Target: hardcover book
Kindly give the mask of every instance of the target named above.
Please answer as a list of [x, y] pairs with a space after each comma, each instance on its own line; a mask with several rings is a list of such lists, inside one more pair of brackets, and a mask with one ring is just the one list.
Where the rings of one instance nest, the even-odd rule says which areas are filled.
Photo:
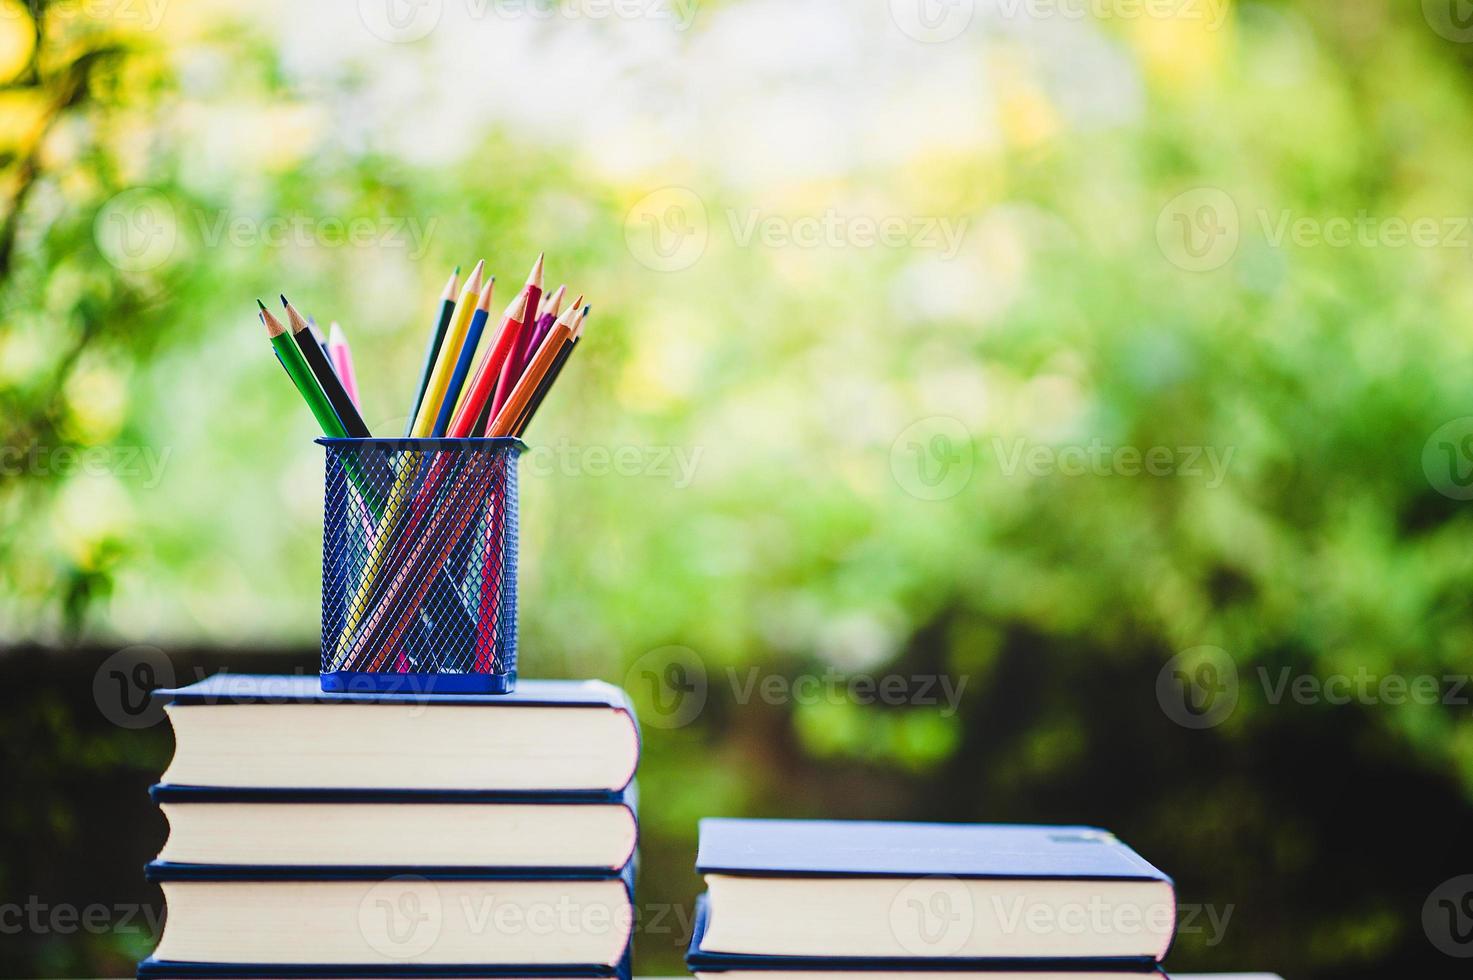
[[1096, 965], [1150, 966], [1164, 957], [1174, 936], [1176, 907], [1173, 882], [1112, 835], [1096, 828], [821, 821], [708, 819], [701, 822], [697, 868], [705, 875], [709, 897], [708, 920], [692, 955], [778, 957], [790, 962], [808, 960], [963, 961], [1090, 960]]
[[505, 869], [486, 869], [477, 873], [382, 875], [360, 868], [309, 868], [275, 869], [181, 865], [153, 862], [146, 875], [162, 887], [169, 912], [157, 948], [139, 972], [240, 969], [255, 975], [260, 968], [355, 976], [365, 969], [392, 970], [409, 966], [454, 968], [460, 976], [500, 975], [529, 976], [551, 971], [610, 975], [626, 957], [633, 928], [632, 865], [616, 877], [571, 873], [533, 878]]
[[181, 787], [161, 783], [150, 790], [169, 823], [169, 835], [158, 858], [172, 864], [260, 866], [350, 866], [379, 868], [391, 874], [408, 869], [447, 870], [498, 867], [524, 871], [580, 869], [615, 874], [632, 859], [638, 838], [635, 786], [613, 794], [524, 794], [473, 792], [324, 791]]
[[639, 755], [639, 733], [632, 708], [622, 690], [600, 681], [520, 681], [514, 694], [492, 695], [321, 691], [316, 676], [263, 676], [220, 674], [184, 688], [160, 691], [176, 737], [176, 752], [161, 781], [174, 786], [286, 790], [496, 791], [607, 794], [623, 790], [633, 778]]

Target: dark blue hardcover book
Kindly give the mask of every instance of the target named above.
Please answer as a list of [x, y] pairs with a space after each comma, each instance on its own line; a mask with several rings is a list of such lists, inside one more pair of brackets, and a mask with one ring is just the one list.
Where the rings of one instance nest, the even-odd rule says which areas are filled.
[[515, 691], [505, 694], [450, 693], [359, 691], [323, 692], [317, 675], [257, 675], [223, 672], [184, 687], [158, 690], [153, 695], [166, 703], [185, 704], [229, 704], [309, 702], [327, 704], [367, 703], [410, 704], [469, 704], [493, 707], [610, 707], [633, 714], [633, 708], [625, 692], [613, 685], [598, 680], [539, 680], [519, 679]]
[[1079, 961], [964, 958], [867, 958], [836, 956], [816, 957], [722, 954], [705, 952], [701, 947], [709, 919], [709, 899], [703, 894], [697, 898], [691, 938], [686, 955], [686, 967], [693, 973], [759, 972], [870, 973], [975, 973], [1046, 974], [1053, 976], [1078, 974], [1084, 980], [1106, 980], [1110, 975], [1146, 979], [1165, 975], [1157, 963], [1144, 960], [1087, 960]]
[[333, 881], [375, 881], [390, 877], [409, 877], [429, 881], [502, 881], [506, 882], [581, 881], [598, 881], [618, 878], [623, 882], [628, 896], [632, 899], [637, 866], [634, 860], [611, 872], [598, 869], [476, 867], [416, 869], [413, 874], [406, 874], [404, 868], [363, 866], [281, 866], [185, 864], [155, 860], [145, 865], [145, 880], [156, 883], [180, 881], [211, 882], [289, 881], [298, 882]]
[[709, 874], [824, 877], [917, 877], [943, 875], [959, 878], [1171, 881], [1168, 877], [1106, 831], [1090, 827], [707, 818], [700, 821], [697, 871]]
[[615, 686], [599, 681], [521, 680], [515, 692], [504, 695], [367, 691], [323, 692], [313, 676], [219, 674], [189, 686], [155, 692], [165, 704], [176, 736], [176, 753], [161, 781], [173, 787], [213, 787], [262, 792], [506, 793], [526, 797], [560, 794], [610, 795], [624, 789], [634, 777], [640, 750], [638, 724], [627, 696]]
[[612, 805], [625, 807], [638, 816], [637, 780], [620, 789], [599, 791], [561, 790], [533, 792], [512, 790], [439, 789], [421, 790], [399, 789], [201, 786], [158, 783], [149, 787], [150, 798], [156, 803], [198, 803], [202, 804], [257, 803], [449, 804], [530, 805]]
[[1175, 932], [1176, 906], [1173, 881], [1108, 832], [1091, 827], [779, 820], [706, 819], [701, 822], [697, 867], [706, 877], [711, 911], [699, 953], [800, 958], [976, 961], [1089, 960], [1119, 964], [1152, 964], [1165, 957]]
[[169, 912], [156, 950], [139, 968], [139, 976], [395, 976], [431, 974], [460, 977], [625, 976], [634, 923], [633, 862], [613, 877], [560, 870], [541, 875], [485, 869], [386, 875], [371, 868], [280, 868], [184, 866], [153, 862], [147, 876], [162, 886]]
[[307, 964], [244, 964], [180, 963], [147, 959], [138, 964], [135, 975], [141, 980], [481, 980], [513, 980], [517, 978], [555, 978], [559, 980], [632, 980], [631, 952], [627, 950], [619, 964], [611, 968], [561, 967], [542, 965], [530, 966], [471, 966], [406, 963], [345, 968]]
[[497, 867], [523, 872], [580, 870], [612, 876], [634, 857], [639, 841], [636, 785], [617, 793], [526, 793], [470, 791], [328, 790], [176, 786], [160, 783], [149, 790], [168, 820], [169, 833], [158, 859], [167, 864], [273, 867], [359, 866], [398, 873], [426, 870], [448, 872], [469, 868]]

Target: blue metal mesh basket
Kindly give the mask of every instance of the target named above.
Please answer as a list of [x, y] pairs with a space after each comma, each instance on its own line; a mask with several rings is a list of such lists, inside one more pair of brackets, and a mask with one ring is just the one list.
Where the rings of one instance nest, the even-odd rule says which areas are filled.
[[514, 688], [517, 647], [517, 554], [518, 532], [517, 459], [525, 447], [518, 439], [322, 439], [316, 440], [326, 448], [322, 613], [322, 686], [324, 690], [507, 693]]

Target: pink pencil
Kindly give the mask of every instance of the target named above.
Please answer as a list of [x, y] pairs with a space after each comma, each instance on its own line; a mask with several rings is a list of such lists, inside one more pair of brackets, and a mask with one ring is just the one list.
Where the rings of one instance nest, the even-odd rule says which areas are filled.
[[346, 392], [357, 408], [362, 408], [355, 374], [350, 346], [344, 332], [335, 320], [330, 326], [329, 337], [327, 343], [328, 352], [335, 370]]

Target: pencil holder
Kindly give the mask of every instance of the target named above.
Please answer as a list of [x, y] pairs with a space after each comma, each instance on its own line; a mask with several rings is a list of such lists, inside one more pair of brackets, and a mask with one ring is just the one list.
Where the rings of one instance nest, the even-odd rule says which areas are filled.
[[517, 646], [518, 458], [525, 445], [516, 439], [321, 439], [326, 451], [323, 563], [321, 684], [324, 691], [363, 691], [508, 693], [515, 687]]

